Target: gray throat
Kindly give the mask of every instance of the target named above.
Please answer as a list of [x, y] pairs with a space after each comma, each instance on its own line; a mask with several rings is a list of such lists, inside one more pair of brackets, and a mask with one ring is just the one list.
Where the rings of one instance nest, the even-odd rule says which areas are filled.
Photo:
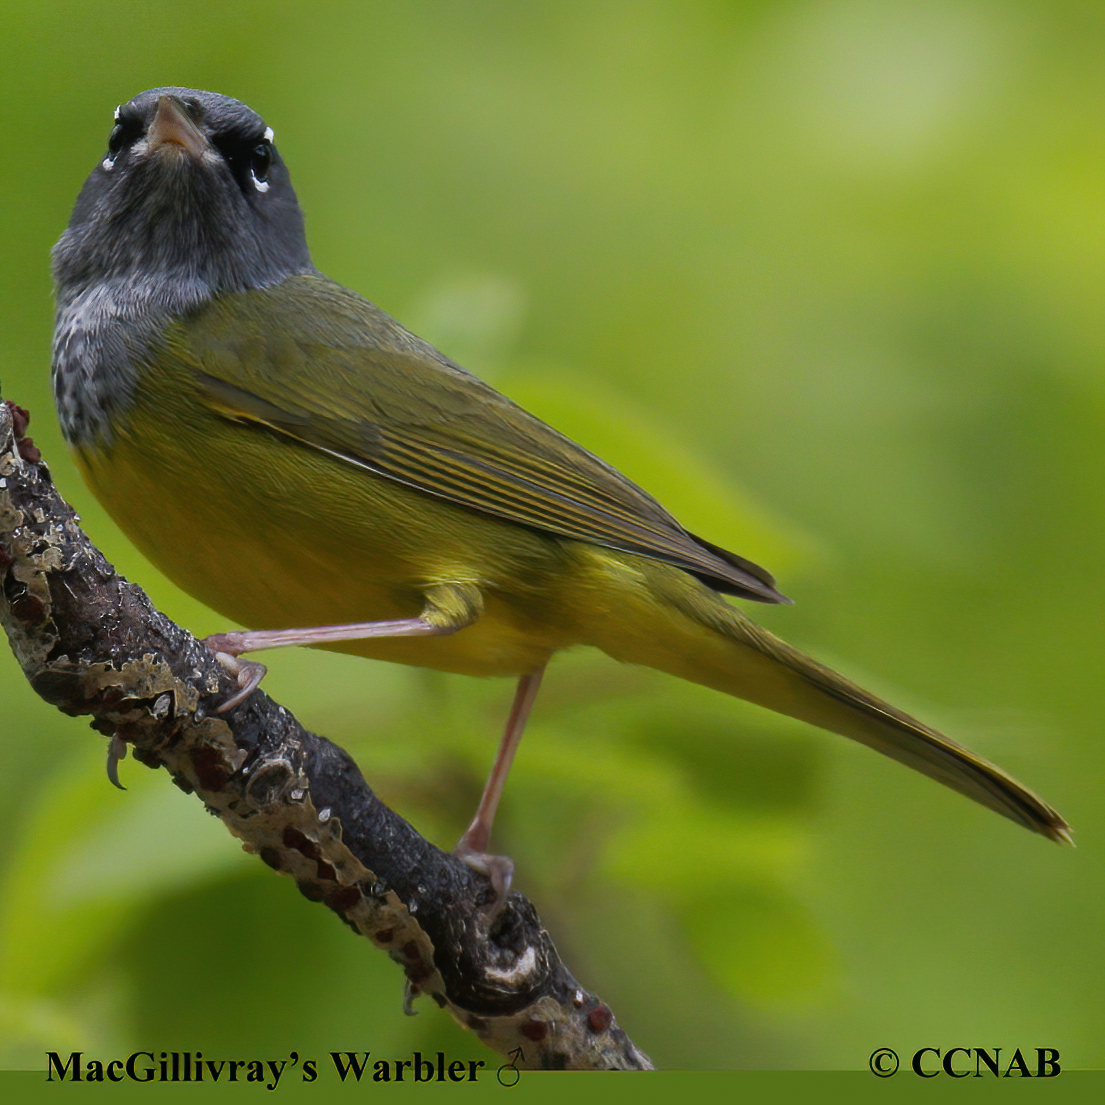
[[54, 398], [63, 433], [70, 446], [111, 446], [115, 421], [124, 416], [133, 402], [140, 368], [155, 354], [169, 323], [208, 301], [213, 293], [205, 282], [164, 281], [154, 285], [147, 279], [101, 279], [80, 288], [58, 286], [52, 368]]

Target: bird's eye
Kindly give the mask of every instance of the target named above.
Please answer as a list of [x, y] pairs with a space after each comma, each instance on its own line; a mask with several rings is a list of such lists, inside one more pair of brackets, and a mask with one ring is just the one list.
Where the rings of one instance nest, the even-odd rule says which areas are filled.
[[108, 141], [108, 153], [103, 163], [106, 169], [112, 168], [118, 155], [138, 138], [142, 129], [134, 119], [121, 118], [117, 111], [115, 125], [110, 133]]
[[267, 128], [259, 137], [256, 132], [244, 133], [231, 129], [213, 134], [212, 141], [220, 152], [228, 168], [244, 195], [249, 196], [253, 193], [266, 193], [270, 186], [268, 179], [276, 154], [272, 141], [272, 130]]
[[273, 145], [266, 139], [257, 144], [250, 152], [250, 172], [254, 183], [259, 191], [266, 191], [268, 187], [267, 178], [273, 159]]

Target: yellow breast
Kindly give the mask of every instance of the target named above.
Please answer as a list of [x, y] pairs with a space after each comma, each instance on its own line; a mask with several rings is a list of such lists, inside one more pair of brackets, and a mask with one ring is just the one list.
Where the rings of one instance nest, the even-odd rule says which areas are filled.
[[230, 620], [250, 629], [287, 628], [416, 617], [422, 612], [424, 588], [437, 582], [476, 582], [485, 597], [485, 612], [476, 624], [446, 638], [356, 640], [331, 647], [367, 656], [472, 675], [516, 675], [536, 669], [554, 651], [581, 640], [570, 583], [580, 566], [581, 547], [480, 515], [368, 473], [254, 427], [232, 423], [162, 390], [141, 397], [109, 446], [80, 452], [76, 458], [90, 487], [129, 538], [171, 581]]

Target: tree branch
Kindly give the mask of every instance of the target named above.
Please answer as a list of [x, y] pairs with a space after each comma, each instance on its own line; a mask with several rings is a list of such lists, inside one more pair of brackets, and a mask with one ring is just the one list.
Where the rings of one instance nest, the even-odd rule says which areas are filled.
[[233, 692], [230, 679], [204, 645], [155, 610], [141, 589], [120, 577], [86, 538], [26, 433], [27, 413], [0, 401], [0, 618], [26, 676], [40, 697], [69, 715], [92, 715], [94, 729], [112, 737], [109, 755], [119, 756], [129, 745], [140, 763], [166, 768], [177, 786], [196, 795], [254, 855], [296, 882], [304, 896], [324, 904], [398, 963], [406, 974], [408, 1001], [425, 992], [489, 1046], [526, 1068], [649, 1068], [649, 1061], [617, 1025], [609, 1008], [580, 986], [562, 963], [531, 902], [515, 891], [494, 918], [487, 911], [495, 895], [484, 877], [432, 845], [374, 795], [348, 753], [304, 728], [260, 690], [225, 715], [215, 711]]

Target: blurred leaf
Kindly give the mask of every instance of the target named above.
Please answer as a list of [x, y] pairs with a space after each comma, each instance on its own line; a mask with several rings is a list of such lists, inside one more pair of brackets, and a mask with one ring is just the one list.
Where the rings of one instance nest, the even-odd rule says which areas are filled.
[[681, 911], [689, 938], [705, 969], [734, 995], [757, 1007], [775, 1010], [806, 1007], [826, 995], [826, 986], [835, 957], [832, 948], [813, 918], [792, 899], [769, 888], [750, 887], [732, 894], [708, 893], [690, 897], [681, 903]]
[[42, 802], [23, 822], [23, 839], [12, 849], [17, 861], [9, 865], [0, 896], [0, 976], [11, 992], [50, 992], [80, 972], [153, 899], [193, 882], [207, 880], [245, 862], [221, 824], [200, 816], [197, 801], [166, 785], [168, 776], [125, 760], [119, 767], [128, 792], [111, 789], [104, 772], [102, 748], [95, 760], [92, 747], [41, 795]]

